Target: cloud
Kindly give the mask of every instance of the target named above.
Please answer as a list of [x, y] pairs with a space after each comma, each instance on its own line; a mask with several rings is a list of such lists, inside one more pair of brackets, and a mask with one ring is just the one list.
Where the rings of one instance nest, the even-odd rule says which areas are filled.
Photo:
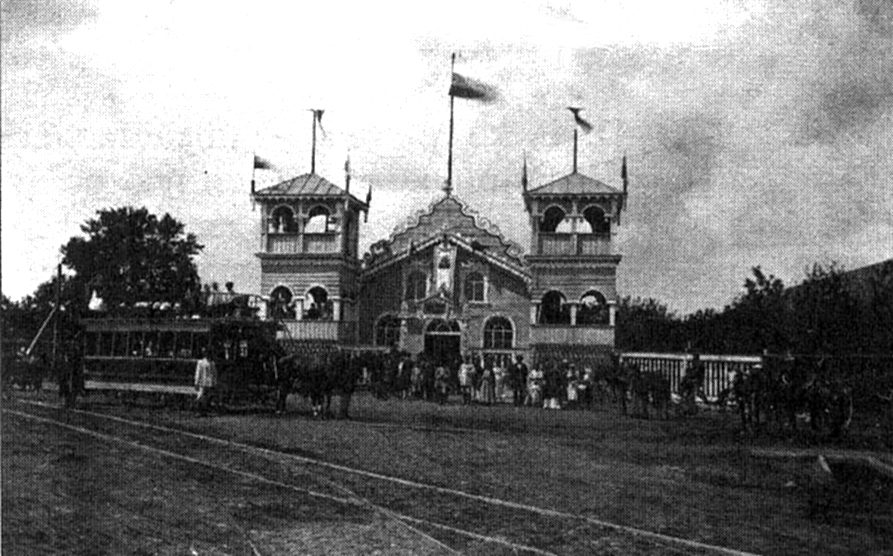
[[663, 298], [682, 311], [725, 303], [739, 290], [750, 266], [759, 265], [791, 282], [801, 277], [806, 262], [827, 256], [853, 267], [893, 255], [889, 232], [893, 216], [891, 89], [893, 35], [890, 2], [862, 0], [854, 4], [827, 0], [757, 2], [550, 2], [491, 6], [469, 1], [425, 7], [385, 3], [252, 4], [251, 10], [194, 2], [62, 4], [32, 20], [27, 7], [4, 22], [2, 163], [4, 291], [18, 297], [51, 274], [58, 248], [97, 208], [140, 203], [178, 216], [208, 246], [199, 263], [205, 278], [258, 284], [256, 220], [248, 196], [252, 151], [272, 160], [278, 170], [257, 174], [262, 187], [309, 170], [309, 108], [325, 108], [326, 137], [319, 140], [317, 172], [340, 184], [344, 157], [350, 148], [355, 184], [374, 184], [373, 209], [362, 235], [362, 246], [380, 238], [439, 194], [446, 171], [449, 53], [459, 50], [462, 73], [500, 85], [503, 101], [483, 107], [456, 101], [455, 172], [456, 193], [497, 224], [512, 239], [526, 246], [530, 236], [519, 193], [521, 154], [527, 151], [532, 184], [551, 180], [570, 170], [572, 121], [565, 105], [580, 104], [597, 129], [580, 140], [580, 170], [619, 186], [619, 159], [630, 155], [631, 199], [619, 236], [626, 254], [620, 270], [620, 292]]

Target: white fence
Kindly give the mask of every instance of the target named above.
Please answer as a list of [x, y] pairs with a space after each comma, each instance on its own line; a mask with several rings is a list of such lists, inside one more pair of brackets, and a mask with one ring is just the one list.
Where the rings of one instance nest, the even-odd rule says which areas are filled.
[[[705, 369], [704, 389], [709, 400], [715, 401], [721, 391], [731, 384], [732, 374], [737, 370], [747, 370], [762, 360], [759, 356], [721, 355], [702, 355], [700, 357]], [[673, 394], [678, 394], [680, 382], [688, 365], [692, 358], [692, 354], [623, 352], [621, 356], [623, 360], [637, 364], [642, 371], [657, 374], [669, 380]]]

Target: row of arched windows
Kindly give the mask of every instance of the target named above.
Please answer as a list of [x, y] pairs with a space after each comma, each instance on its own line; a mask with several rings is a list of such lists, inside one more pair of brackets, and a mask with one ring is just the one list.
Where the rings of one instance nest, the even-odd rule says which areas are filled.
[[[501, 316], [493, 316], [485, 322], [483, 333], [483, 344], [485, 349], [512, 349], [514, 340], [514, 333], [513, 326], [510, 320]], [[398, 344], [400, 339], [401, 319], [391, 315], [385, 315], [378, 320], [375, 331], [375, 344], [381, 346], [394, 346]], [[456, 321], [448, 321], [441, 319], [435, 319], [429, 323], [425, 330], [425, 334], [456, 334], [460, 332], [459, 326]]]
[[[268, 233], [297, 233], [298, 229], [297, 220], [293, 210], [287, 206], [283, 205], [275, 208], [272, 212], [268, 221]], [[309, 212], [307, 221], [304, 227], [304, 232], [309, 234], [316, 233], [328, 233], [333, 231], [331, 215], [329, 209], [323, 206], [316, 206]]]
[[[302, 318], [306, 320], [333, 320], [333, 306], [326, 289], [321, 286], [316, 286], [307, 291], [304, 304]], [[279, 319], [294, 320], [298, 314], [291, 290], [284, 286], [278, 286], [272, 290], [269, 306], [269, 317]]]
[[[605, 297], [599, 292], [595, 290], [590, 290], [583, 295], [577, 305], [576, 325], [591, 325], [608, 324], [610, 319], [608, 306]], [[546, 293], [541, 300], [537, 322], [541, 324], [571, 324], [571, 310], [564, 295], [560, 292], [552, 290]]]
[[[562, 233], [571, 232], [570, 224], [566, 217], [564, 210], [556, 206], [551, 206], [544, 213], [539, 228], [539, 232], [556, 233], [554, 232]], [[610, 233], [610, 220], [606, 218], [604, 210], [597, 206], [589, 206], [582, 213], [585, 221], [589, 224], [591, 233], [596, 234], [605, 234]]]
[[[476, 302], [482, 302], [486, 301], [486, 280], [484, 275], [479, 272], [471, 272], [465, 277], [464, 286], [464, 295], [467, 301]], [[427, 295], [428, 277], [424, 272], [418, 271], [413, 271], [407, 277], [404, 298], [410, 301], [418, 301], [424, 299]]]

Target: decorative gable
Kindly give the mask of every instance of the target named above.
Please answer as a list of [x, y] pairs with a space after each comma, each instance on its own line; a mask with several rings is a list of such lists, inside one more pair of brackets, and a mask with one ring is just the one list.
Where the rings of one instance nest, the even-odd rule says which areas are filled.
[[477, 250], [497, 259], [522, 271], [527, 267], [521, 247], [513, 242], [504, 238], [499, 228], [478, 214], [465, 203], [454, 196], [445, 196], [432, 203], [428, 208], [417, 213], [403, 224], [395, 228], [388, 240], [377, 242], [365, 261], [368, 267], [375, 266], [399, 254], [411, 251], [435, 238], [441, 238], [448, 235], [462, 240]]

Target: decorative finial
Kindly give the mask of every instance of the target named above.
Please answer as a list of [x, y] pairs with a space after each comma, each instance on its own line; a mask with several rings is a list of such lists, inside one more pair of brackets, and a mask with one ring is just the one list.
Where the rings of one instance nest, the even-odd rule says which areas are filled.
[[522, 183], [523, 192], [527, 194], [528, 188], [528, 175], [527, 171], [526, 150], [523, 155], [523, 165], [521, 181]]
[[628, 179], [627, 158], [625, 153], [622, 158], [621, 175], [623, 190], [624, 195], [626, 195], [628, 191], [628, 184], [629, 180]]

